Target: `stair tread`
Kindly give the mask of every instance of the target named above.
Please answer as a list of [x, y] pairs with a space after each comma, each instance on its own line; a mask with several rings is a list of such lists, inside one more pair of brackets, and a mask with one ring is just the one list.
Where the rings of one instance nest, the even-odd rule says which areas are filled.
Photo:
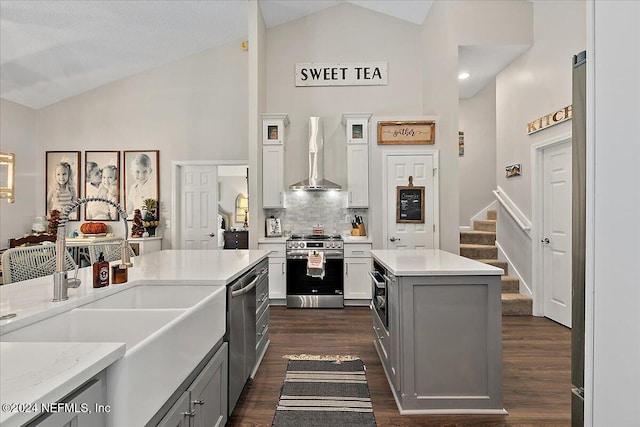
[[494, 235], [497, 233], [494, 231], [474, 230], [471, 230], [467, 231], [462, 231], [459, 233], [464, 234], [469, 234], [488, 235]]
[[528, 301], [533, 299], [530, 296], [518, 293], [502, 293], [501, 296], [503, 301], [507, 300], [508, 301]]
[[502, 260], [486, 258], [484, 259], [476, 259], [477, 261], [485, 263], [494, 263], [507, 264], [507, 262]]
[[519, 278], [515, 276], [505, 275], [503, 275], [501, 276], [503, 280], [514, 281], [520, 280], [519, 279]]
[[459, 245], [462, 248], [496, 248], [496, 246], [495, 245], [491, 245], [473, 244], [464, 243]]

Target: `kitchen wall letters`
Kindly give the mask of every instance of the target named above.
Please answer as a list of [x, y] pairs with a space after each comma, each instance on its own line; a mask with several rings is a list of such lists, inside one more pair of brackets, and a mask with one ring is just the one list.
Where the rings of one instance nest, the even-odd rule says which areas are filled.
[[567, 120], [572, 119], [572, 104], [559, 110], [547, 115], [537, 119], [527, 124], [527, 134], [532, 134], [539, 131], [551, 126], [558, 124]]
[[295, 83], [297, 87], [312, 86], [353, 86], [376, 85], [387, 85], [387, 62], [367, 62], [365, 63], [296, 63], [295, 68]]

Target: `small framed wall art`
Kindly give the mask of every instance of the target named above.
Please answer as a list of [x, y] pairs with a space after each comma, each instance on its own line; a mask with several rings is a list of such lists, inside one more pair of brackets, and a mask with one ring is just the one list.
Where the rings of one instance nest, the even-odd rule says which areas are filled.
[[378, 144], [383, 145], [402, 145], [415, 144], [413, 145], [435, 144], [435, 121], [380, 121], [377, 126], [378, 140]]
[[[85, 197], [98, 197], [105, 198], [115, 203], [120, 203], [120, 151], [85, 151], [85, 170], [84, 191]], [[90, 221], [94, 220], [109, 221], [115, 221], [119, 220], [119, 215], [116, 208], [108, 204], [100, 202], [90, 202], [85, 205], [85, 220]]]
[[266, 219], [266, 237], [282, 237], [282, 230], [280, 218], [276, 218], [272, 216], [272, 217]]
[[514, 164], [506, 166], [505, 171], [506, 178], [510, 178], [518, 176], [522, 175], [521, 174], [521, 165], [519, 162], [518, 164]]
[[[45, 164], [46, 166], [45, 174], [46, 196], [46, 214], [49, 216], [52, 210], [56, 210], [61, 213], [75, 201], [80, 197], [80, 173], [81, 155], [80, 151], [47, 151]], [[69, 213], [69, 220], [76, 221], [80, 219], [78, 208]]]

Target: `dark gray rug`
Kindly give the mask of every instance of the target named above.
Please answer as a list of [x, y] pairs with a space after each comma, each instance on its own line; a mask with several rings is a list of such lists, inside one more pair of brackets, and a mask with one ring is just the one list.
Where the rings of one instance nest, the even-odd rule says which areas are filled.
[[287, 370], [278, 405], [272, 425], [274, 427], [303, 427], [350, 426], [376, 426], [363, 362], [358, 359], [338, 362], [323, 360], [289, 360]]

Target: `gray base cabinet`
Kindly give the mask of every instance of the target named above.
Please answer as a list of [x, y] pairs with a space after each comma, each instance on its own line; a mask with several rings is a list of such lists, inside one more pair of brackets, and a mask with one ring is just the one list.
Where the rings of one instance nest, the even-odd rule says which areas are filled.
[[34, 421], [28, 424], [28, 427], [36, 426], [41, 427], [104, 427], [106, 424], [106, 418], [105, 391], [104, 382], [101, 378], [97, 378], [90, 381], [61, 402], [66, 404], [64, 409], [60, 409], [61, 412], [52, 413], [43, 415]]
[[376, 338], [375, 345], [381, 360], [401, 414], [436, 413], [484, 414], [495, 413], [504, 414], [502, 395], [502, 364], [500, 276], [399, 276], [387, 283], [388, 328], [384, 327], [377, 313], [373, 310], [373, 327]]
[[225, 342], [206, 365], [187, 389], [182, 393], [177, 401], [159, 423], [158, 427], [201, 427], [224, 426], [227, 420], [228, 368], [228, 362], [227, 343]]

